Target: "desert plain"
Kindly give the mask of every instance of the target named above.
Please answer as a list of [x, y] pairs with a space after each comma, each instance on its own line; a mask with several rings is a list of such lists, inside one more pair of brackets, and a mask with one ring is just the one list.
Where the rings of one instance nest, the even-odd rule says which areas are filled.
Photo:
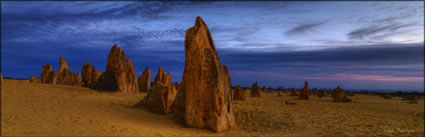
[[[3, 79], [1, 89], [1, 136], [333, 136], [337, 137], [342, 136], [424, 136], [424, 99], [419, 99], [418, 104], [410, 104], [400, 98], [384, 99], [378, 96], [360, 95], [351, 96], [352, 102], [342, 103], [333, 102], [330, 96], [319, 98], [317, 96], [311, 95], [309, 100], [298, 100], [298, 96], [291, 96], [285, 91], [282, 96], [277, 96], [277, 92], [263, 92], [261, 97], [249, 97], [249, 90], [245, 91], [246, 101], [233, 100], [232, 105], [237, 127], [225, 132], [218, 133], [205, 129], [184, 127], [183, 124], [177, 122], [172, 114], [162, 115], [153, 113], [143, 107], [133, 107], [137, 102], [144, 97], [146, 93], [127, 94], [122, 92], [110, 92], [81, 87], [65, 85], [57, 85], [37, 83], [30, 83], [26, 80]], [[297, 104], [285, 104], [286, 100]]]

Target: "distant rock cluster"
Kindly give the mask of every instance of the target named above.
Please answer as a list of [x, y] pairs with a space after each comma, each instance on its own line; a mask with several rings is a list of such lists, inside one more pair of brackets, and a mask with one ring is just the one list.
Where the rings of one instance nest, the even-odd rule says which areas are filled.
[[245, 91], [239, 86], [241, 85], [237, 85], [234, 90], [233, 99], [234, 100], [246, 100], [245, 93]]
[[80, 86], [82, 81], [77, 79], [77, 75], [71, 71], [66, 61], [63, 57], [60, 57], [60, 62], [59, 71], [56, 76], [56, 84], [69, 85], [73, 85]]
[[99, 79], [102, 74], [102, 72], [100, 72], [94, 67], [96, 66], [92, 66], [89, 62], [85, 62], [81, 70], [82, 83], [83, 85], [84, 86], [92, 88], [95, 88], [97, 83]]
[[[172, 112], [172, 105], [174, 101], [176, 96], [176, 92], [177, 92], [172, 82], [171, 76], [171, 72], [166, 75], [164, 69], [160, 67], [156, 76], [154, 84], [148, 91], [146, 96], [134, 106], [146, 106], [150, 111], [155, 113], [166, 114]], [[148, 81], [146, 80], [151, 78], [144, 78], [143, 74], [144, 75], [145, 73], [145, 77], [149, 73], [150, 76], [149, 68], [146, 68], [144, 73], [140, 76], [139, 81], [139, 82]], [[148, 82], [149, 88], [150, 86], [150, 79]], [[148, 86], [144, 87], [145, 88]]]
[[57, 78], [56, 72], [55, 72], [50, 64], [45, 64], [43, 67], [41, 75], [41, 83], [53, 84], [54, 85], [56, 84]]
[[258, 86], [258, 82], [255, 82], [253, 85], [252, 83], [250, 96], [253, 97], [261, 97], [261, 92], [262, 92], [260, 87]]
[[126, 59], [126, 55], [124, 51], [115, 44], [111, 49], [107, 61], [106, 72], [99, 72], [96, 67], [87, 62], [84, 63], [80, 73], [76, 74], [70, 69], [67, 62], [64, 57], [60, 57], [59, 66], [59, 72], [54, 71], [52, 66], [49, 64], [45, 64], [42, 69], [41, 78], [39, 79], [33, 76], [28, 79], [32, 83], [58, 84], [62, 85], [83, 86], [95, 89], [132, 93], [139, 92], [138, 81], [133, 65], [130, 59]]
[[290, 92], [290, 95], [293, 96], [298, 96], [298, 94], [295, 88], [292, 88]]
[[36, 76], [31, 75], [29, 79], [29, 82], [32, 83], [41, 83], [41, 80], [40, 79], [35, 77]]
[[299, 96], [299, 100], [308, 100], [309, 99], [310, 91], [308, 88], [309, 88], [309, 85], [307, 81], [305, 81], [304, 88], [300, 91]]
[[327, 92], [326, 89], [322, 89], [317, 92], [317, 96], [320, 98], [326, 96], [327, 96]]
[[111, 48], [107, 61], [106, 70], [99, 78], [96, 84], [95, 88], [103, 90], [120, 91], [118, 92], [134, 93], [139, 91], [139, 90], [136, 73], [132, 63], [130, 59], [126, 59], [126, 55], [124, 51], [116, 45], [115, 45]]
[[337, 87], [335, 90], [332, 95], [334, 103], [335, 102], [351, 102], [351, 99], [347, 98], [347, 97], [344, 91], [338, 86]]

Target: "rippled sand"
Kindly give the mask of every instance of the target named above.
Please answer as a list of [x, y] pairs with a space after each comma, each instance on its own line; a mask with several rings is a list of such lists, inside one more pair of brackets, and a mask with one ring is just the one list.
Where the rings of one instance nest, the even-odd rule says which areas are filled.
[[[131, 106], [138, 102], [145, 94], [129, 95], [118, 93], [101, 92], [82, 87], [76, 87], [61, 85], [36, 84], [30, 83], [26, 80], [11, 80], [5, 79], [1, 91], [1, 136], [8, 136], [336, 136], [424, 136], [424, 99], [419, 100], [419, 104], [409, 104], [405, 101], [398, 98], [387, 100], [374, 96], [357, 95], [352, 98], [354, 102], [346, 103], [332, 103], [330, 97], [318, 98], [312, 95], [308, 101], [297, 100], [297, 97], [289, 96], [285, 94], [278, 98], [276, 93], [263, 93], [263, 97], [259, 98], [247, 97], [247, 101], [233, 101], [233, 108], [238, 128], [224, 133], [215, 133], [205, 129], [185, 128], [181, 123], [176, 123], [172, 114], [162, 115], [152, 113], [143, 108], [135, 108]], [[294, 105], [285, 105], [286, 100], [297, 103]]]

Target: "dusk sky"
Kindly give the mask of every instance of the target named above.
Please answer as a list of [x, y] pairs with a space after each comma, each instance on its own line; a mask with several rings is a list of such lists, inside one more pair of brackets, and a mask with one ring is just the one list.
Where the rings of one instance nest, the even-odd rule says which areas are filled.
[[57, 2], [50, 1], [42, 2], [7, 2], [1, 1], [1, 71], [5, 77], [28, 78], [31, 74], [40, 77], [43, 64], [51, 64], [57, 72], [59, 65], [59, 57], [63, 56], [67, 61], [72, 71], [76, 73], [80, 72], [84, 62], [88, 61], [100, 71], [104, 72], [109, 51], [114, 44], [118, 44], [132, 61], [138, 77], [148, 65], [153, 79], [160, 65], [167, 72], [171, 72], [173, 81], [181, 81], [184, 68], [184, 45], [185, 31], [194, 25], [196, 16], [201, 16], [207, 24], [210, 30], [222, 63], [228, 66], [233, 87], [238, 84], [247, 87], [258, 80], [260, 87], [268, 87], [301, 88], [306, 80], [310, 83], [310, 88], [334, 88], [338, 85], [345, 89], [396, 90], [417, 90], [423, 92], [424, 88], [424, 1], [399, 2], [337, 2], [333, 1], [323, 2], [281, 2], [277, 1], [259, 2], [252, 1], [236, 2], [229, 1], [213, 2], [151, 2], [145, 1], [111, 2], [85, 2], [79, 1]]

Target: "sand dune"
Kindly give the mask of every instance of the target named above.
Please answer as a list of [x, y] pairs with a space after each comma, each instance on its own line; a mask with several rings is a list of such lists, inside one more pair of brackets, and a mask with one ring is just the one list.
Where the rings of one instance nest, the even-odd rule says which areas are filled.
[[[354, 102], [346, 103], [332, 103], [330, 97], [318, 98], [312, 95], [309, 100], [297, 100], [297, 97], [285, 95], [278, 97], [276, 93], [263, 93], [261, 98], [247, 97], [247, 101], [233, 101], [233, 107], [238, 128], [222, 133], [215, 133], [205, 129], [187, 128], [176, 122], [172, 114], [166, 115], [154, 114], [143, 108], [131, 107], [147, 94], [131, 94], [103, 92], [81, 87], [29, 83], [27, 80], [13, 80], [5, 79], [1, 91], [1, 136], [336, 136], [424, 136], [424, 99], [419, 100], [419, 104], [409, 104], [405, 101], [398, 98], [387, 100], [374, 96], [357, 95], [352, 98]], [[285, 100], [296, 102], [296, 105], [286, 105]]]

